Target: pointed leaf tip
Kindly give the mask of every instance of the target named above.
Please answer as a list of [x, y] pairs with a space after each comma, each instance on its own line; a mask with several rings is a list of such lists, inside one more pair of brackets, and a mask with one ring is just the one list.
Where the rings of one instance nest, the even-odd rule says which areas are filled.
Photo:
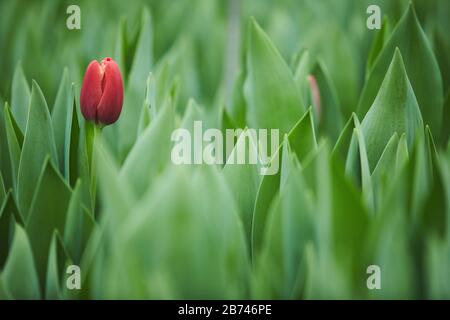
[[411, 146], [417, 135], [423, 133], [423, 121], [417, 100], [408, 77], [400, 50], [396, 48], [393, 57], [375, 100], [363, 120], [362, 125], [363, 131], [367, 144], [367, 153], [371, 171], [374, 169], [385, 147], [389, 140], [396, 131], [399, 134], [406, 133], [408, 146]]

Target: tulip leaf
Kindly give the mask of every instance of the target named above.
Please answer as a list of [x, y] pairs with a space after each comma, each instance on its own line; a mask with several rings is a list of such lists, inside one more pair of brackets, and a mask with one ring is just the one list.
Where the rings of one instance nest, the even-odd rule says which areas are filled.
[[[124, 132], [136, 132], [136, 125], [139, 121], [140, 113], [146, 86], [146, 80], [152, 65], [152, 27], [151, 16], [149, 11], [146, 7], [142, 12], [140, 24], [140, 28], [133, 60], [128, 78], [128, 82], [125, 87], [125, 97], [124, 104], [121, 115], [117, 123], [117, 130]], [[119, 142], [119, 156], [123, 160], [134, 144], [136, 137], [134, 134], [125, 134], [117, 135], [116, 131], [116, 138]]]
[[364, 136], [366, 140], [368, 161], [371, 172], [373, 171], [385, 147], [392, 135], [396, 132], [400, 134], [406, 133], [407, 144], [411, 147], [418, 135], [423, 135], [423, 121], [415, 95], [408, 78], [400, 51], [397, 49], [392, 60], [391, 64], [375, 100], [363, 120], [361, 125]]
[[319, 123], [318, 128], [320, 133], [326, 134], [331, 140], [333, 142], [337, 140], [342, 129], [343, 124], [342, 123], [341, 112], [337, 95], [330, 76], [323, 62], [318, 62], [311, 73], [315, 77], [317, 84], [320, 97], [320, 106], [316, 106], [318, 122]]
[[14, 235], [14, 239], [12, 245], [11, 250], [1, 274], [3, 282], [8, 291], [14, 299], [39, 299], [41, 295], [40, 290], [39, 282], [34, 262], [29, 240], [26, 233], [23, 228], [16, 224]]
[[6, 286], [2, 278], [2, 274], [0, 272], [0, 300], [11, 300], [13, 299], [11, 295], [6, 287]]
[[443, 109], [443, 121], [444, 125], [442, 126], [442, 131], [440, 136], [440, 140], [441, 144], [445, 146], [449, 141], [450, 135], [450, 126], [444, 124], [450, 123], [450, 89], [449, 87], [445, 100]]
[[[65, 163], [64, 164], [64, 173], [66, 178], [69, 182], [71, 186], [74, 186], [78, 177], [81, 176], [81, 169], [79, 168], [80, 164], [83, 160], [79, 161], [85, 153], [82, 151], [86, 149], [84, 149], [82, 144], [80, 144], [80, 128], [79, 128], [76, 102], [74, 99], [72, 105], [69, 109], [67, 113], [72, 113], [72, 116], [66, 116], [71, 119], [71, 125], [67, 124], [65, 133], [64, 154]], [[73, 85], [71, 90], [74, 90]]]
[[151, 68], [152, 65], [153, 47], [152, 21], [150, 12], [147, 7], [145, 7], [141, 12], [140, 28], [135, 51], [129, 75], [128, 87], [130, 87], [141, 94], [145, 91], [146, 80], [148, 76], [148, 72]]
[[304, 50], [299, 56], [294, 75], [294, 79], [299, 90], [302, 98], [303, 105], [309, 105], [305, 102], [309, 102], [308, 97], [310, 91], [309, 84], [307, 78], [310, 73], [313, 66], [313, 63], [310, 52], [308, 50]]
[[428, 283], [427, 288], [431, 299], [438, 300], [446, 299], [450, 294], [450, 280], [448, 275], [448, 271], [450, 267], [450, 246], [448, 241], [443, 241], [437, 237], [431, 235], [427, 242], [425, 251], [426, 253], [426, 266]]
[[1, 153], [0, 160], [0, 171], [2, 175], [5, 188], [11, 188], [14, 186], [13, 177], [14, 173], [11, 167], [11, 163], [9, 151], [9, 147], [7, 139], [6, 126], [5, 112], [5, 108], [1, 107], [0, 110], [0, 155]]
[[3, 266], [9, 252], [10, 242], [10, 238], [12, 234], [11, 226], [12, 221], [22, 226], [24, 226], [23, 220], [19, 212], [11, 190], [5, 196], [5, 198], [1, 205], [0, 210], [0, 271]]
[[[372, 206], [373, 198], [371, 180], [363, 183], [363, 195], [364, 199], [362, 199], [356, 188], [345, 175], [343, 167], [339, 166], [338, 162], [331, 160], [330, 169], [331, 177], [331, 188], [329, 205], [326, 207], [331, 210], [332, 237], [331, 241], [331, 245], [338, 264], [349, 270], [347, 274], [350, 278], [350, 284], [356, 288], [365, 288], [365, 283], [360, 280], [365, 274], [364, 248], [370, 223], [370, 217], [365, 205], [365, 202]], [[326, 197], [321, 199], [326, 202]], [[347, 206], [350, 201], [352, 206]], [[321, 201], [320, 197], [317, 201]], [[365, 187], [364, 183], [368, 184]]]
[[379, 30], [375, 36], [370, 49], [369, 54], [367, 61], [366, 68], [366, 77], [368, 77], [372, 69], [375, 62], [383, 48], [389, 38], [390, 32], [390, 26], [389, 21], [387, 16], [385, 16], [380, 30]]
[[150, 123], [152, 118], [150, 108], [148, 104], [146, 103], [144, 103], [143, 108], [142, 106], [141, 113], [139, 118], [139, 122], [137, 128], [137, 138], [141, 135], [144, 130], [148, 127]]
[[240, 215], [246, 235], [247, 243], [251, 244], [251, 235], [253, 211], [256, 196], [261, 178], [258, 164], [236, 164], [237, 154], [241, 149], [246, 155], [253, 151], [256, 155], [258, 154], [257, 145], [257, 141], [254, 141], [253, 136], [243, 131], [239, 137], [232, 152], [227, 159], [234, 159], [234, 163], [228, 160], [223, 169], [223, 174], [238, 206]]
[[46, 268], [48, 260], [48, 252], [53, 234], [54, 230], [57, 230], [63, 234], [66, 220], [67, 211], [71, 195], [71, 190], [47, 156], [47, 158], [44, 162], [43, 170], [38, 182], [35, 196], [26, 223], [26, 230], [30, 240], [36, 262], [36, 266], [41, 284], [44, 284]]
[[413, 259], [408, 250], [407, 228], [407, 224], [404, 212], [405, 208], [401, 204], [403, 200], [401, 196], [395, 192], [391, 192], [390, 197], [385, 201], [384, 206], [381, 210], [382, 214], [377, 225], [379, 231], [376, 234], [373, 247], [370, 251], [370, 263], [379, 267], [383, 272], [385, 284], [382, 290], [371, 290], [369, 297], [373, 298], [391, 299], [395, 298], [410, 299], [414, 298], [415, 291], [413, 287], [415, 282], [413, 279], [415, 275], [413, 270], [414, 266]]
[[283, 141], [281, 156], [280, 180], [280, 185], [279, 189], [280, 193], [284, 193], [284, 189], [288, 181], [289, 176], [301, 167], [297, 157], [292, 151], [289, 141], [288, 137], [289, 136], [285, 135]]
[[62, 292], [61, 287], [63, 279], [63, 275], [65, 272], [64, 267], [69, 264], [70, 264], [70, 260], [62, 242], [59, 232], [55, 230], [53, 234], [52, 239], [50, 245], [48, 261], [47, 266], [46, 281], [45, 290], [45, 299], [53, 300], [57, 300], [62, 298]]
[[48, 155], [52, 161], [58, 164], [51, 120], [46, 102], [41, 90], [35, 81], [33, 81], [28, 119], [18, 171], [18, 202], [21, 211], [25, 218], [28, 217], [29, 211], [38, 180], [44, 163]]
[[400, 138], [397, 149], [396, 158], [396, 167], [397, 171], [400, 171], [402, 167], [406, 164], [409, 158], [409, 154], [407, 142], [405, 133], [403, 133]]
[[3, 204], [3, 201], [6, 197], [6, 192], [3, 179], [1, 172], [0, 173], [0, 204]]
[[300, 92], [297, 87], [292, 74], [289, 68], [266, 34], [259, 26], [253, 18], [250, 22], [250, 27], [247, 57], [247, 77], [245, 85], [245, 93], [247, 105], [247, 118], [249, 127], [259, 129], [259, 128], [268, 129], [275, 128], [280, 130], [280, 137], [289, 132], [305, 110], [301, 102]]
[[332, 152], [333, 156], [337, 156], [341, 158], [341, 160], [345, 160], [347, 157], [349, 150], [351, 144], [353, 131], [355, 122], [357, 118], [356, 114], [353, 113], [347, 121], [342, 130], [337, 140]]
[[246, 119], [246, 105], [243, 90], [244, 85], [245, 81], [245, 74], [242, 72], [238, 72], [234, 84], [232, 92], [231, 101], [225, 103], [226, 107], [226, 111], [229, 116], [238, 127], [245, 127]]
[[[98, 284], [107, 289], [104, 293], [109, 298], [130, 297], [139, 298], [161, 296], [176, 298], [194, 297], [199, 298], [214, 298], [243, 297], [246, 292], [245, 279], [250, 271], [242, 226], [239, 222], [237, 211], [233, 197], [216, 168], [212, 166], [202, 166], [191, 175], [186, 167], [168, 167], [158, 185], [153, 185], [142, 200], [128, 216], [135, 218], [127, 224], [122, 224], [116, 232], [123, 235], [123, 240], [112, 248], [114, 254], [106, 255], [101, 263], [107, 270], [100, 271]], [[113, 281], [120, 273], [123, 280], [119, 283]], [[166, 198], [169, 193], [178, 194], [169, 201]], [[120, 270], [131, 270], [135, 271], [123, 274]], [[197, 248], [194, 255], [189, 248]], [[209, 195], [205, 198], [200, 195], [205, 192]]]
[[26, 132], [28, 114], [30, 106], [30, 102], [31, 98], [29, 86], [26, 79], [23, 69], [22, 65], [19, 61], [19, 63], [16, 67], [13, 78], [12, 86], [11, 99], [11, 107], [12, 113], [18, 124], [22, 132]]
[[171, 146], [172, 146], [171, 137], [172, 132], [175, 128], [174, 119], [174, 111], [172, 106], [169, 102], [151, 123], [151, 124], [141, 135], [126, 159], [120, 173], [121, 179], [127, 179], [131, 188], [137, 196], [141, 196], [147, 189], [150, 184], [162, 170], [170, 160]]
[[372, 174], [372, 178], [374, 190], [375, 205], [382, 202], [383, 193], [384, 188], [386, 179], [392, 179], [392, 174], [395, 170], [396, 159], [399, 140], [398, 134], [395, 132], [388, 142]]
[[81, 261], [82, 255], [92, 231], [95, 223], [93, 217], [88, 212], [82, 204], [81, 197], [81, 181], [78, 180], [72, 193], [67, 212], [67, 216], [64, 231], [64, 244], [72, 261], [77, 264]]
[[72, 109], [74, 104], [74, 89], [69, 80], [68, 69], [65, 67], [52, 111], [52, 124], [54, 131], [55, 142], [59, 163], [59, 168], [62, 173], [63, 171], [67, 180], [69, 177], [69, 165], [70, 161], [67, 152], [71, 148], [65, 144], [71, 141], [70, 140], [71, 127], [73, 123], [72, 119], [73, 115]]
[[[20, 148], [21, 149], [23, 145], [24, 136], [16, 120], [11, 112], [11, 109], [9, 105], [8, 104], [7, 110], [8, 108], [10, 123], [11, 121], [11, 126], [16, 137], [18, 144]], [[5, 103], [5, 109], [7, 104], [8, 103]]]
[[[265, 227], [268, 209], [274, 196], [279, 189], [280, 183], [280, 171], [273, 175], [264, 175], [259, 186], [256, 197], [255, 205], [253, 213], [252, 228], [252, 257], [254, 258], [256, 254], [260, 249]], [[317, 150], [317, 143], [314, 130], [314, 122], [311, 107], [301, 119], [297, 122], [293, 128], [288, 134], [288, 140], [292, 150], [300, 161], [301, 162], [307, 158], [312, 153]], [[274, 155], [278, 162], [279, 160], [281, 146]]]
[[[441, 129], [443, 97], [443, 86], [438, 64], [425, 34], [420, 25], [412, 4], [410, 4], [407, 10], [393, 31], [390, 37], [374, 64], [360, 98], [358, 106], [358, 115], [362, 117], [366, 114], [376, 98], [378, 90], [389, 67], [391, 59], [397, 47], [401, 50], [404, 58], [404, 62], [410, 78], [412, 89], [417, 97], [418, 105], [422, 114], [424, 123], [429, 125], [434, 135], [439, 134]], [[408, 143], [411, 137], [407, 133]], [[391, 135], [391, 131], [385, 133]], [[392, 83], [390, 88], [394, 88]]]
[[[313, 224], [313, 207], [304, 182], [298, 169], [293, 169], [292, 173], [287, 177], [283, 192], [278, 194], [274, 200], [269, 211], [266, 230], [264, 236], [262, 252], [257, 263], [255, 287], [257, 293], [256, 298], [272, 298], [282, 299], [299, 298], [301, 293], [299, 289], [305, 285], [305, 278], [297, 279], [307, 243], [313, 240], [314, 229]], [[288, 145], [284, 144], [283, 149]]]
[[126, 177], [122, 178], [113, 158], [111, 156], [108, 151], [103, 145], [100, 145], [96, 150], [96, 156], [97, 162], [102, 164], [99, 168], [99, 177], [100, 195], [108, 214], [104, 219], [106, 221], [114, 228], [115, 225], [120, 225], [123, 218], [124, 219], [132, 208], [133, 202], [137, 198], [129, 184], [129, 182]]
[[15, 123], [12, 117], [7, 103], [5, 103], [4, 115], [6, 134], [8, 145], [9, 153], [9, 157], [11, 161], [11, 169], [13, 185], [13, 189], [17, 190], [17, 181], [19, 165], [21, 152], [21, 146], [20, 141], [23, 141], [20, 130], [18, 131], [15, 130]]
[[356, 116], [355, 115], [354, 120], [355, 127], [353, 131], [353, 137], [345, 165], [345, 170], [347, 175], [353, 178], [354, 182], [362, 187], [362, 191], [369, 208], [373, 209], [374, 207], [373, 188], [367, 153], [367, 149], [363, 132]]

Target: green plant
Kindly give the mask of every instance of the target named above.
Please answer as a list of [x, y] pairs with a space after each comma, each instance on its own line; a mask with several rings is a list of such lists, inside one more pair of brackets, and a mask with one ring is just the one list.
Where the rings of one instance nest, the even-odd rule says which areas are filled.
[[[257, 298], [290, 299], [333, 298], [450, 298], [450, 160], [449, 132], [450, 43], [443, 35], [448, 28], [448, 1], [378, 1], [387, 14], [382, 29], [375, 34], [365, 29], [365, 1], [281, 1], [277, 4], [261, 1], [244, 1], [239, 10], [220, 1], [169, 1], [149, 1], [135, 8], [119, 2], [82, 2], [83, 25], [81, 31], [55, 30], [53, 39], [46, 39], [55, 24], [63, 25], [65, 4], [52, 1], [30, 4], [8, 1], [1, 4], [1, 39], [0, 131], [0, 298], [65, 299], [116, 298]], [[172, 132], [179, 127], [192, 131], [196, 119], [209, 129], [280, 129], [280, 170], [274, 175], [260, 175], [259, 165], [175, 165], [171, 162]], [[117, 61], [124, 79], [124, 106], [117, 122], [104, 128], [102, 136], [92, 143], [92, 128], [81, 116], [79, 98], [83, 72], [90, 60], [111, 55]], [[66, 285], [68, 265], [81, 266], [81, 290], [70, 290]], [[366, 285], [370, 264], [381, 268], [382, 290], [369, 290]], [[235, 139], [249, 151], [254, 145], [242, 136]]]

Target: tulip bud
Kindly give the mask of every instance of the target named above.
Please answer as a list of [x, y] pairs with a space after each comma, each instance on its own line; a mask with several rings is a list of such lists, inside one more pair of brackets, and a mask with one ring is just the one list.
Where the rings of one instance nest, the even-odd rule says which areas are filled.
[[121, 112], [123, 101], [123, 86], [121, 74], [117, 63], [111, 58], [107, 57], [100, 63], [95, 60], [90, 63], [86, 71], [83, 81], [81, 90], [80, 101], [81, 111], [86, 120], [94, 121], [97, 124], [101, 124], [106, 125], [114, 123], [118, 118]]

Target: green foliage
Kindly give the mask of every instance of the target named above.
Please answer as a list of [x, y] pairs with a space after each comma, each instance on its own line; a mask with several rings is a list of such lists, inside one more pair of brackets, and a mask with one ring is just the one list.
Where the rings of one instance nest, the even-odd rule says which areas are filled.
[[[0, 190], [0, 299], [215, 298], [301, 299], [330, 298], [347, 299], [450, 298], [450, 91], [448, 20], [450, 4], [447, 0], [421, 1], [290, 1], [141, 1], [132, 6], [123, 1], [81, 1], [82, 30], [65, 29], [65, 2], [46, 1], [35, 2], [3, 1], [0, 5]], [[111, 56], [118, 62], [124, 81], [124, 106], [118, 122], [100, 130], [81, 116], [79, 98], [83, 73], [90, 60]], [[224, 150], [221, 164], [176, 165], [171, 161], [173, 130], [183, 127], [194, 137], [195, 121], [202, 121], [203, 130], [214, 128], [225, 135], [227, 129], [243, 129], [233, 138], [234, 148]], [[248, 154], [262, 146], [249, 133], [251, 129], [279, 129], [279, 146], [270, 152], [269, 165], [279, 160], [279, 170], [273, 175], [261, 175], [262, 164], [236, 164], [231, 161], [241, 148]], [[382, 30], [374, 31], [366, 29], [366, 6], [379, 3], [384, 17]], [[73, 264], [81, 266], [81, 291], [66, 288], [66, 266]], [[368, 265], [381, 267], [381, 290], [369, 290], [366, 285]]]

